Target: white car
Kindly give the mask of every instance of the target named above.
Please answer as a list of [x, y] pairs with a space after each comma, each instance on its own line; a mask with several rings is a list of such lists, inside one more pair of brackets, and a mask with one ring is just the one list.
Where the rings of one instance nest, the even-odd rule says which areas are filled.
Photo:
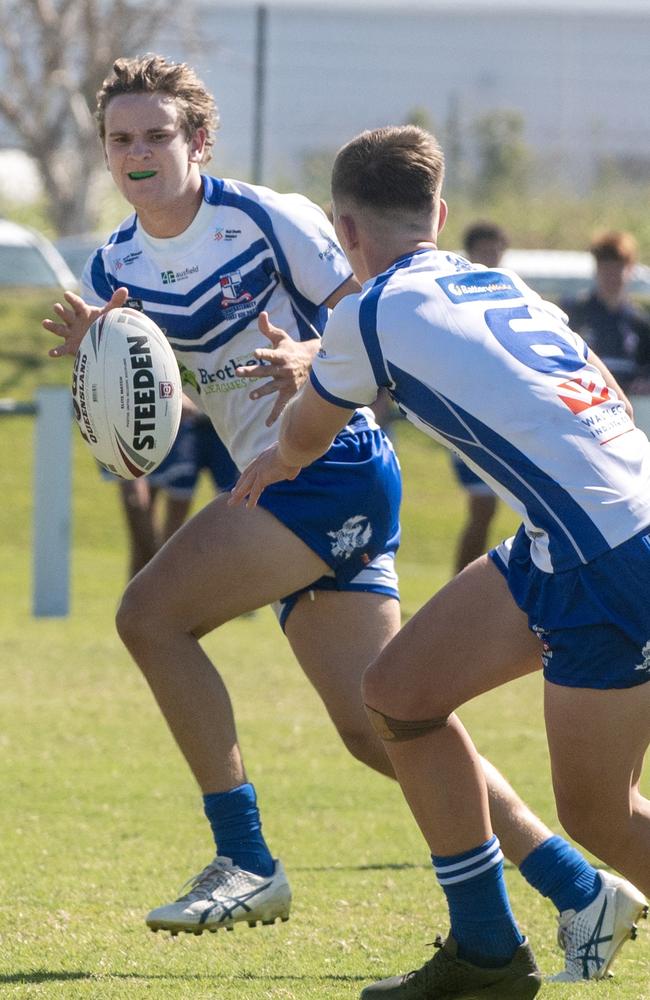
[[[588, 251], [508, 249], [503, 256], [500, 266], [513, 270], [522, 277], [527, 284], [543, 296], [558, 302], [569, 299], [589, 290], [593, 284], [595, 262], [592, 256]], [[628, 289], [633, 296], [650, 301], [650, 268], [637, 263]]]
[[36, 230], [0, 218], [0, 287], [31, 287], [73, 289], [77, 288], [77, 280], [61, 255], [49, 240]]

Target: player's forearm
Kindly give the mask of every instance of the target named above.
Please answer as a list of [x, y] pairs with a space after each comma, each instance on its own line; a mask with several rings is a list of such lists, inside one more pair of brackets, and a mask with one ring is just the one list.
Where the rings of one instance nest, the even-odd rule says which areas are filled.
[[[283, 414], [278, 443], [279, 456], [287, 465], [304, 467], [310, 464], [326, 452], [339, 429], [310, 419], [304, 404], [304, 394], [300, 393], [288, 404]], [[341, 426], [345, 425], [347, 418], [345, 411], [341, 411]]]

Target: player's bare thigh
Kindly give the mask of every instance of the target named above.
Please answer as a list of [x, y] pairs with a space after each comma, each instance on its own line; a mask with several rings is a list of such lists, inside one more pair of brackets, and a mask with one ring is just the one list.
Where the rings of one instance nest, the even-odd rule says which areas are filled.
[[176, 629], [201, 635], [244, 612], [266, 605], [306, 585], [329, 571], [327, 565], [295, 535], [263, 508], [228, 507], [228, 494], [223, 494], [213, 500], [180, 528], [130, 584], [124, 596], [121, 614], [143, 614], [150, 625], [157, 621], [164, 630]]
[[583, 797], [587, 803], [596, 795], [599, 805], [604, 801], [628, 810], [630, 791], [638, 782], [642, 760], [650, 741], [650, 682], [629, 688], [604, 690], [569, 687], [547, 682], [545, 686], [545, 715], [553, 775], [558, 802], [576, 802]]
[[486, 555], [474, 562], [437, 593], [405, 626], [380, 655], [364, 679], [365, 700], [369, 705], [397, 718], [414, 720], [445, 716], [476, 695], [541, 668], [540, 645], [536, 636], [529, 630], [525, 614], [516, 606], [502, 575]]
[[380, 593], [322, 590], [303, 595], [287, 618], [286, 633], [294, 653], [304, 672], [320, 695], [337, 725], [368, 725], [361, 697], [361, 680], [364, 672], [400, 629], [400, 605], [396, 598]]

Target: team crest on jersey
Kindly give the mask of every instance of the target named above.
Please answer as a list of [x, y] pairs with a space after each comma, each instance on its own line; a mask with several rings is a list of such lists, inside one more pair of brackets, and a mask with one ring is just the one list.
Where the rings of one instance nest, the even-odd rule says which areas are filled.
[[558, 396], [575, 415], [590, 408], [612, 400], [613, 396], [608, 387], [602, 384], [598, 385], [593, 381], [580, 378], [575, 378], [559, 384], [558, 389]]
[[353, 555], [355, 551], [366, 546], [372, 535], [372, 528], [366, 515], [358, 515], [347, 519], [343, 524], [341, 528], [336, 531], [327, 532], [328, 536], [334, 540], [330, 550], [335, 558], [342, 557], [347, 560]]
[[251, 301], [252, 297], [250, 293], [246, 292], [240, 293], [242, 286], [241, 271], [235, 271], [224, 275], [220, 279], [220, 286], [223, 297], [221, 304], [223, 308], [228, 308], [240, 303]]

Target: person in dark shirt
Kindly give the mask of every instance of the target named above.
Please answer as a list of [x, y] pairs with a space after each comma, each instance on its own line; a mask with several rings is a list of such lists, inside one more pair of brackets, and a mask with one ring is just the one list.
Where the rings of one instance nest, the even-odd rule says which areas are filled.
[[[489, 530], [497, 510], [497, 497], [489, 486], [453, 452], [451, 456], [452, 468], [457, 482], [465, 494], [465, 520], [457, 541], [454, 559], [454, 574], [459, 573], [464, 567], [478, 558], [487, 550]], [[488, 268], [499, 268], [503, 254], [509, 245], [508, 235], [500, 226], [490, 221], [477, 221], [466, 228], [463, 234], [464, 256], [473, 263], [481, 264]]]
[[571, 328], [581, 335], [596, 354], [604, 361], [623, 389], [627, 391], [640, 373], [643, 366], [650, 364], [650, 318], [629, 299], [627, 288], [638, 254], [637, 240], [629, 233], [621, 231], [608, 231], [593, 238], [590, 249], [596, 264], [594, 289], [586, 295], [561, 304], [568, 315]]

